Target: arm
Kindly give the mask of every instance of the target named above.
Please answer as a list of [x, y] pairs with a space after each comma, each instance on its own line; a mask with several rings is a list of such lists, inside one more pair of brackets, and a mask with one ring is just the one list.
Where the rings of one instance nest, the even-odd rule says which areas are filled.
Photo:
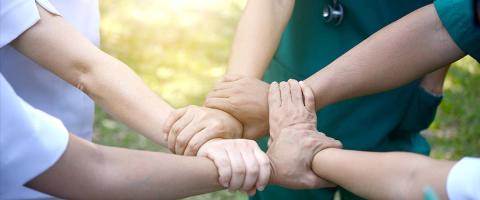
[[[222, 82], [218, 83], [215, 87], [209, 94], [205, 103], [206, 107], [222, 110], [228, 113], [240, 121], [243, 125], [243, 138], [254, 139], [258, 138], [264, 135], [268, 132], [268, 110], [267, 99], [268, 85], [258, 79], [261, 79], [276, 50], [282, 34], [292, 14], [295, 2], [294, 0], [278, 0], [256, 1], [248, 1], [239, 23], [232, 47], [227, 74]], [[240, 90], [228, 90], [233, 86], [239, 86], [245, 83], [249, 85], [243, 85], [249, 88], [249, 92], [244, 92]], [[238, 76], [249, 78], [246, 82], [234, 82]], [[237, 94], [225, 96], [225, 92]], [[225, 98], [229, 96], [233, 98]]]
[[270, 62], [276, 50], [284, 29], [290, 18], [295, 2], [294, 0], [273, 0], [261, 1], [249, 0], [247, 4], [238, 26], [232, 47], [227, 74], [236, 74], [261, 79], [265, 70]]
[[[320, 109], [329, 104], [353, 97], [360, 96], [393, 88], [411, 81], [450, 63], [462, 57], [464, 53], [457, 47], [439, 20], [433, 5], [428, 5], [404, 17], [379, 31], [312, 76], [305, 80], [305, 83], [313, 88], [316, 98], [316, 110]], [[212, 108], [221, 109], [231, 114], [244, 123], [244, 128], [257, 124], [255, 131], [245, 132], [244, 137], [257, 138], [262, 136], [269, 129], [269, 124], [258, 124], [259, 119], [268, 116], [265, 111], [268, 86], [263, 82], [250, 77], [246, 78], [227, 76], [224, 81], [218, 84], [208, 96], [205, 105]], [[421, 85], [430, 92], [436, 93], [440, 91], [446, 70], [440, 70], [423, 78]]]
[[164, 102], [146, 86], [143, 82], [128, 66], [98, 49], [85, 38], [62, 18], [51, 14], [40, 7], [38, 8], [42, 19], [10, 44], [23, 54], [54, 73], [71, 84], [77, 87], [86, 93], [97, 103], [104, 108], [115, 117], [139, 132], [158, 143], [165, 144], [160, 133], [162, 124], [172, 109], [169, 105]]
[[73, 135], [70, 135], [69, 143], [62, 157], [49, 169], [26, 184], [30, 188], [59, 197], [69, 199], [176, 199], [192, 195], [223, 189], [218, 183], [218, 177], [214, 163], [205, 158], [178, 156], [169, 154], [126, 149], [97, 145], [81, 139]]
[[445, 161], [435, 160], [425, 156], [409, 153], [401, 153], [397, 152], [389, 153], [380, 153], [353, 151], [338, 149], [326, 149], [316, 154], [312, 163], [312, 167], [316, 174], [343, 187], [356, 194], [368, 199], [423, 199], [423, 189], [428, 186], [432, 187], [441, 199], [448, 199], [446, 191], [446, 185], [448, 173], [455, 163], [452, 161]]
[[317, 108], [348, 98], [365, 95], [397, 87], [451, 63], [459, 59], [465, 55], [454, 42], [442, 24], [433, 5], [431, 4], [417, 10], [386, 27], [382, 29], [343, 55], [326, 67], [309, 78], [305, 82], [312, 87], [315, 92]]
[[[310, 88], [302, 84], [300, 91], [294, 81], [290, 80], [289, 84], [281, 83], [279, 91], [277, 83], [272, 83], [269, 94], [270, 123], [279, 129], [271, 129], [271, 136], [273, 141], [267, 153], [271, 160], [274, 177], [272, 181], [276, 180], [275, 176], [280, 176], [286, 171], [298, 173], [308, 171], [304, 166], [310, 166], [314, 173], [320, 177], [337, 184], [363, 197], [370, 199], [422, 199], [422, 191], [426, 186], [430, 186], [446, 200], [446, 182], [447, 176], [454, 162], [444, 161], [437, 161], [424, 156], [408, 153], [374, 153], [328, 148], [321, 150], [326, 145], [332, 145], [332, 147], [341, 147], [333, 140], [318, 132], [315, 127], [314, 96]], [[311, 162], [300, 166], [295, 163], [304, 163], [308, 158], [312, 158]], [[303, 180], [309, 180], [309, 176], [305, 176]], [[301, 112], [305, 107], [308, 112]], [[290, 180], [296, 180], [293, 178], [286, 178]], [[301, 151], [299, 155], [294, 154]], [[313, 156], [309, 157], [312, 152]]]

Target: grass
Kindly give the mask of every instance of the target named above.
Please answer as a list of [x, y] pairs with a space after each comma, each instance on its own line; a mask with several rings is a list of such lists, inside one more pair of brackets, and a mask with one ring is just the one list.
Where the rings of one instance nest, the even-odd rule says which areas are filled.
[[[206, 94], [217, 80], [224, 74], [230, 47], [236, 25], [245, 0], [212, 0], [198, 1], [176, 0], [168, 1], [146, 0], [139, 1], [121, 0], [102, 0], [100, 5], [102, 16], [101, 23], [102, 49], [123, 61], [133, 68], [152, 89], [174, 107], [181, 107], [192, 104], [201, 105]], [[430, 129], [424, 132], [433, 147], [432, 157], [444, 159], [457, 159], [463, 156], [480, 156], [480, 86], [480, 66], [469, 56], [453, 64], [446, 81], [444, 99], [438, 111], [437, 116]], [[164, 149], [148, 140], [111, 118], [108, 114], [97, 108], [95, 123], [95, 142], [107, 145], [156, 151], [164, 151]], [[246, 199], [246, 195], [237, 193], [220, 192], [196, 196], [188, 199]]]

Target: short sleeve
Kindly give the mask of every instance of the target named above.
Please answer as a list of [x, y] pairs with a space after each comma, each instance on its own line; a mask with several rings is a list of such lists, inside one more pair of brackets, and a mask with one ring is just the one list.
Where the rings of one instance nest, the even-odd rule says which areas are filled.
[[12, 189], [18, 188], [33, 178], [42, 173], [57, 162], [67, 147], [69, 134], [61, 121], [41, 111], [34, 108], [17, 96], [12, 88], [3, 76], [0, 73], [0, 174], [0, 195]]
[[460, 200], [464, 199], [467, 200], [480, 200], [480, 158], [466, 157], [457, 162], [450, 171], [447, 180], [447, 192], [449, 199]]
[[437, 13], [443, 25], [457, 45], [466, 53], [470, 55], [476, 59], [476, 60], [480, 60], [480, 27], [476, 21], [475, 9], [473, 0], [436, 0], [434, 3]]
[[6, 45], [22, 34], [25, 31], [35, 24], [40, 18], [38, 10], [36, 6], [37, 3], [50, 12], [54, 14], [59, 14], [52, 4], [47, 0], [0, 0], [0, 48]]

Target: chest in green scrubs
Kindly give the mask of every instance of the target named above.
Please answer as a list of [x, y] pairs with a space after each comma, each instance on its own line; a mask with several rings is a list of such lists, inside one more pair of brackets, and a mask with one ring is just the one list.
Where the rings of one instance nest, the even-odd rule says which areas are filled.
[[[382, 0], [340, 0], [345, 12], [343, 21], [339, 26], [323, 23], [322, 12], [324, 5], [331, 4], [332, 0], [297, 0], [292, 17], [284, 33], [279, 47], [264, 77], [267, 82], [288, 80], [289, 78], [303, 80], [321, 69], [338, 57], [383, 27], [413, 11], [432, 2], [427, 0], [402, 0], [398, 1]], [[429, 154], [429, 146], [423, 137], [419, 135], [420, 131], [427, 128], [433, 119], [441, 98], [432, 96], [421, 88], [418, 80], [397, 89], [382, 93], [343, 101], [323, 108], [317, 113], [319, 130], [334, 138], [341, 140], [346, 149], [374, 151], [406, 151]], [[304, 190], [292, 190], [276, 186], [269, 186], [263, 192], [259, 192], [253, 199], [332, 199], [336, 188], [330, 189]], [[341, 189], [342, 199], [355, 199], [355, 196]], [[266, 150], [266, 138], [259, 140], [260, 147]]]

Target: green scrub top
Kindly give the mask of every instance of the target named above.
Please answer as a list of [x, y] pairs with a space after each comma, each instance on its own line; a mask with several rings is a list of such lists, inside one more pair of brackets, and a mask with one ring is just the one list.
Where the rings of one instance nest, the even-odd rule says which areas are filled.
[[473, 0], [438, 0], [434, 2], [435, 8], [440, 19], [443, 25], [446, 29], [451, 37], [457, 45], [460, 48], [466, 53], [473, 57], [478, 61], [480, 60], [480, 22], [476, 21], [475, 8], [475, 4]]
[[[264, 76], [264, 80], [268, 82], [289, 80], [289, 78], [303, 80], [315, 73], [378, 30], [409, 13], [432, 2], [427, 0], [401, 0], [397, 1], [383, 0], [339, 0], [344, 8], [344, 20], [339, 26], [323, 23], [322, 12], [324, 5], [331, 4], [332, 0], [297, 0], [291, 19], [284, 33], [276, 53]], [[428, 128], [433, 119], [441, 97], [432, 96], [421, 88], [418, 80], [405, 86], [386, 92], [344, 101], [330, 105], [317, 112], [318, 120], [317, 126], [319, 130], [334, 138], [341, 140], [345, 149], [373, 151], [407, 151], [420, 153], [428, 155], [430, 149], [425, 139], [418, 133], [422, 130]], [[268, 186], [263, 192], [259, 192], [251, 199], [332, 199], [337, 188], [309, 190], [292, 190], [276, 186]], [[356, 199], [357, 197], [340, 188], [342, 199]], [[265, 150], [267, 146], [267, 138], [259, 139], [260, 146]]]

